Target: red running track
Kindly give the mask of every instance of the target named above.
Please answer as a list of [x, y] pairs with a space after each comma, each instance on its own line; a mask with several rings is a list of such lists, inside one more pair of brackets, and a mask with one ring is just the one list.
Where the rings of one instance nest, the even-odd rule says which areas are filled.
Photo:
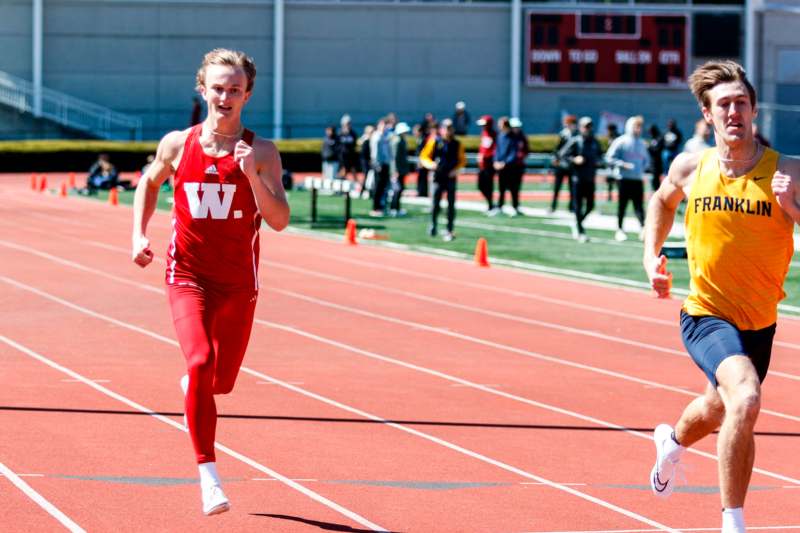
[[[233, 511], [211, 519], [201, 516], [190, 445], [180, 426], [182, 400], [176, 383], [183, 371], [163, 293], [163, 262], [141, 271], [128, 260], [131, 210], [74, 197], [64, 199], [28, 191], [25, 178], [0, 182], [6, 203], [0, 225], [0, 293], [3, 317], [0, 347], [1, 409], [10, 432], [0, 443], [0, 461], [39, 494], [34, 499], [4, 478], [0, 522], [7, 531], [53, 531], [60, 522], [42, 506], [44, 500], [86, 531], [128, 530], [345, 531], [682, 531], [719, 527], [713, 436], [688, 455], [688, 483], [666, 503], [652, 497], [646, 483], [653, 457], [650, 430], [660, 421], [674, 421], [684, 404], [704, 386], [703, 377], [681, 350], [676, 321], [678, 301], [655, 301], [645, 293], [498, 268], [480, 269], [468, 263], [368, 246], [349, 247], [335, 241], [263, 230], [262, 293], [250, 348], [235, 393], [220, 399], [219, 463]], [[747, 507], [749, 525], [789, 531], [797, 527], [800, 463], [796, 458], [800, 414], [793, 399], [800, 375], [795, 353], [800, 341], [798, 322], [782, 319], [758, 428], [758, 454]], [[149, 234], [161, 258], [170, 232], [167, 214], [157, 214]], [[143, 414], [149, 409], [166, 417]]]

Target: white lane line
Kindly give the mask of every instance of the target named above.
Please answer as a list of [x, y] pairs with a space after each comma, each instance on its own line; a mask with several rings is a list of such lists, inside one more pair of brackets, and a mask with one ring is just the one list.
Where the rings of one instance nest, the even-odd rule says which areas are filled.
[[544, 484], [551, 488], [567, 493], [605, 508], [632, 519], [655, 527], [659, 530], [680, 533], [676, 530], [644, 516], [601, 499], [521, 469], [421, 431], [388, 420], [378, 416], [307, 390], [294, 386], [272, 377], [246, 367], [242, 367], [242, 371], [265, 380], [271, 380], [277, 385], [297, 393], [359, 416], [382, 424], [434, 443], [472, 458], [528, 479]]
[[[445, 329], [389, 317], [341, 305], [292, 292], [279, 289], [266, 289], [292, 297], [302, 299], [318, 305], [322, 305], [373, 318], [400, 324], [414, 328], [426, 330], [495, 348], [565, 366], [571, 367], [637, 383], [649, 388], [666, 390], [689, 396], [696, 397], [696, 393], [686, 390], [682, 387], [676, 387], [638, 378], [625, 374], [570, 361], [560, 357], [554, 357], [461, 334]], [[26, 252], [34, 253], [40, 257], [49, 260], [124, 284], [159, 294], [166, 293], [163, 289], [140, 283], [71, 261], [21, 245], [0, 240], [0, 245], [6, 246], [11, 243], [14, 249]], [[762, 413], [779, 418], [800, 422], [800, 417], [791, 415], [769, 409], [761, 408]]]
[[75, 533], [85, 533], [85, 530], [73, 521], [23, 480], [9, 468], [0, 461], [0, 473], [5, 477], [33, 501], [62, 524], [68, 530]]
[[[652, 434], [629, 429], [617, 424], [569, 410], [492, 388], [455, 376], [387, 356], [365, 350], [334, 340], [323, 337], [286, 325], [255, 319], [258, 324], [292, 333], [332, 346], [373, 359], [382, 361], [430, 375], [449, 381], [462, 384], [474, 389], [577, 419], [599, 426], [620, 431], [652, 442]], [[759, 468], [754, 467], [752, 471], [772, 478], [795, 484], [800, 486], [800, 480]], [[687, 448], [688, 452], [716, 461], [718, 456], [693, 448]]]
[[[377, 525], [356, 513], [346, 508], [242, 454], [216, 441], [215, 448], [265, 474], [279, 480], [288, 486], [363, 526], [375, 531], [388, 532], [385, 528]], [[74, 371], [61, 365], [46, 357], [10, 339], [4, 335], [0, 335], [0, 341], [54, 369], [65, 374], [126, 405], [176, 429], [185, 432], [185, 427], [179, 423], [102, 386]], [[177, 347], [178, 343], [154, 333], [127, 323], [106, 317], [72, 304], [71, 308], [108, 321], [167, 343]], [[8, 282], [8, 278], [1, 277]]]
[[[249, 368], [242, 365], [242, 371], [266, 381], [270, 381], [284, 388], [371, 420], [378, 422], [435, 443], [473, 458], [529, 479], [546, 484], [552, 488], [565, 492], [633, 519], [665, 531], [676, 533], [680, 532], [662, 524], [606, 501], [557, 483], [420, 431], [387, 420], [295, 386]], [[80, 380], [99, 391], [133, 408], [149, 414], [159, 420], [185, 432], [184, 426], [101, 386], [82, 376], [19, 344], [0, 334], [0, 340], [55, 369]], [[377, 531], [386, 531], [363, 518], [282, 475], [218, 443], [214, 443], [216, 448], [291, 486], [363, 525]], [[1, 275], [0, 280], [99, 319], [107, 321], [177, 347], [177, 342], [140, 327], [103, 315], [21, 283]]]
[[[475, 337], [451, 331], [447, 329], [391, 317], [351, 307], [290, 291], [279, 289], [271, 289], [274, 292], [322, 306], [416, 329], [424, 330], [465, 341], [539, 360], [580, 369], [640, 384], [648, 387], [666, 390], [693, 397], [698, 397], [696, 393], [675, 386], [667, 385], [622, 373], [571, 361], [560, 357], [549, 356], [544, 354]], [[800, 422], [800, 417], [768, 409], [762, 408], [761, 413], [796, 422]]]
[[[569, 361], [559, 357], [552, 357], [542, 354], [512, 347], [508, 347], [487, 341], [481, 341], [491, 347], [500, 347], [528, 357], [538, 358], [548, 362], [569, 366], [637, 383], [650, 388], [667, 390], [696, 398], [697, 394], [680, 387], [676, 387], [655, 382], [620, 373]], [[138, 287], [142, 284], [108, 274], [101, 270], [93, 269], [89, 267], [82, 267], [97, 275], [110, 277], [119, 282]], [[396, 319], [391, 320], [397, 322], [453, 336], [460, 336], [450, 331], [425, 325], [419, 325]], [[760, 412], [780, 418], [797, 421], [799, 417], [762, 408]], [[266, 326], [282, 327], [291, 332], [306, 335], [306, 333], [287, 326], [262, 321]], [[363, 355], [372, 352], [365, 352], [351, 346], [342, 344], [346, 350], [355, 350]], [[164, 293], [163, 289], [157, 289], [153, 287], [148, 288], [155, 292]], [[468, 387], [473, 387], [477, 384], [464, 381]], [[489, 387], [482, 387], [486, 391], [493, 391], [497, 390]], [[365, 311], [355, 310], [361, 313], [366, 313], [370, 316], [375, 315]], [[324, 338], [309, 334], [308, 335], [318, 340]], [[396, 360], [386, 357], [386, 361], [396, 362]], [[331, 306], [344, 307], [337, 304], [331, 304]], [[716, 459], [713, 455], [707, 454], [707, 456]], [[694, 451], [701, 455], [705, 452]], [[792, 482], [796, 482], [792, 478], [788, 478]], [[105, 319], [100, 314], [98, 318]], [[71, 306], [68, 302], [64, 305]], [[257, 324], [260, 319], [256, 319]], [[423, 367], [414, 367], [418, 369]]]
[[[418, 300], [437, 305], [444, 306], [511, 321], [558, 330], [568, 333], [588, 336], [677, 356], [688, 357], [685, 351], [662, 347], [656, 345], [582, 328], [576, 328], [553, 323], [456, 303], [418, 293], [405, 289], [401, 290], [326, 273], [316, 271], [302, 267], [288, 265], [272, 261], [261, 260], [261, 263], [274, 268], [279, 268], [310, 276], [378, 291]], [[516, 291], [503, 291], [546, 302], [617, 317], [677, 328], [677, 321], [668, 321], [604, 309], [599, 307], [574, 303], [552, 298], [540, 297]], [[771, 370], [769, 375], [800, 381], [800, 376]], [[800, 350], [800, 345], [776, 340], [774, 344], [787, 348]], [[436, 276], [432, 276], [438, 281], [450, 281]], [[463, 285], [474, 286], [479, 285], [464, 282]]]

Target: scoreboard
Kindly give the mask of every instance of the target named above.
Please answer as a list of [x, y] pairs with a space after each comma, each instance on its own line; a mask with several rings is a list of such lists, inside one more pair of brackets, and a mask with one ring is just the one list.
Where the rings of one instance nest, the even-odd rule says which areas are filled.
[[684, 14], [659, 14], [616, 11], [612, 13], [591, 12], [563, 13], [528, 11], [526, 17], [527, 84], [531, 86], [585, 86], [589, 85], [621, 87], [629, 86], [661, 88], [666, 87], [685, 87], [687, 75], [689, 26], [689, 17]]

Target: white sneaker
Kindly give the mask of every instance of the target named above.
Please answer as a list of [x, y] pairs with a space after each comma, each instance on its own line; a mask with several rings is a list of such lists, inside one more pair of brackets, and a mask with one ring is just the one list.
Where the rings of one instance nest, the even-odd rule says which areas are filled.
[[226, 512], [230, 509], [230, 504], [220, 485], [212, 485], [205, 487], [201, 485], [202, 496], [203, 512], [205, 515], [209, 516]]
[[570, 227], [572, 237], [577, 240], [580, 233], [577, 226], [574, 222]]
[[[187, 393], [189, 381], [189, 375], [184, 375], [180, 380], [180, 386], [184, 396], [185, 397]], [[186, 414], [183, 415], [184, 426], [188, 429], [188, 424]]]
[[659, 424], [654, 431], [654, 441], [657, 452], [657, 458], [654, 466], [650, 474], [650, 485], [652, 490], [655, 495], [661, 498], [668, 498], [673, 492], [676, 473], [676, 468], [679, 463], [682, 447], [676, 443], [672, 438], [673, 428], [667, 424]]
[[622, 242], [627, 240], [627, 238], [628, 238], [626, 234], [622, 229], [618, 229], [615, 233], [614, 239], [618, 242]]
[[443, 241], [445, 242], [449, 242], [453, 241], [455, 237], [454, 233], [448, 231], [443, 234]]
[[486, 215], [490, 217], [494, 217], [498, 215], [501, 211], [498, 207], [493, 207], [486, 212]]
[[578, 242], [581, 243], [585, 243], [589, 241], [588, 236], [584, 233], [579, 233], [577, 239]]

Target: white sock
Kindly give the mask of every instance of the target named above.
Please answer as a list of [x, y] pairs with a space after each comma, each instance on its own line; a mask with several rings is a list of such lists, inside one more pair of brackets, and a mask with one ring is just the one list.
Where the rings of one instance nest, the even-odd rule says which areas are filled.
[[722, 516], [722, 533], [744, 533], [746, 530], [743, 513], [743, 508], [730, 509], [723, 509]]
[[672, 462], [677, 463], [686, 448], [678, 443], [675, 437], [674, 430], [664, 446], [666, 454]]
[[198, 465], [201, 486], [208, 487], [215, 485], [221, 485], [221, 481], [218, 475], [215, 462], [206, 462]]

